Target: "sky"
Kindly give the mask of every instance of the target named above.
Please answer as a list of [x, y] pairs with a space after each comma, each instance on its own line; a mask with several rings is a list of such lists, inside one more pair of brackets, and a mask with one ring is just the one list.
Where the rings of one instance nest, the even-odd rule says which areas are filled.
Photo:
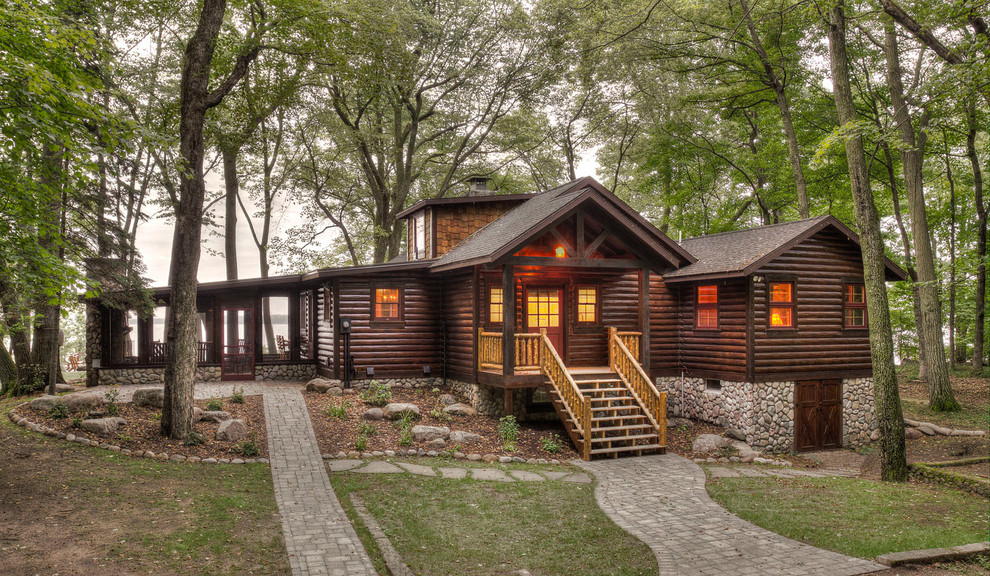
[[[161, 216], [155, 215], [138, 227], [136, 243], [147, 269], [145, 276], [151, 279], [152, 287], [167, 286], [173, 233], [173, 224]], [[223, 256], [223, 237], [209, 233], [211, 229], [204, 227], [198, 278], [201, 283], [226, 279], [225, 264]], [[260, 277], [260, 270], [257, 248], [252, 239], [249, 226], [242, 213], [238, 213], [238, 245], [237, 249], [239, 277], [243, 279]], [[298, 204], [276, 208], [276, 218], [273, 222], [271, 237], [276, 238], [291, 228], [304, 224], [301, 208]], [[588, 152], [576, 167], [577, 177], [595, 176], [598, 168], [594, 152]], [[208, 198], [219, 194], [224, 187], [221, 172], [213, 170], [205, 175]], [[212, 212], [219, 223], [222, 219], [223, 203], [219, 202]], [[271, 275], [280, 273], [277, 262], [272, 262]], [[249, 212], [253, 211], [249, 198], [244, 198]]]

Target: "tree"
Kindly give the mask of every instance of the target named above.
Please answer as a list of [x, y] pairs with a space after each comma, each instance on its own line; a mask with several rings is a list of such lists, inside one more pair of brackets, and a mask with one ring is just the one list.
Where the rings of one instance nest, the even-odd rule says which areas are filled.
[[216, 44], [226, 11], [226, 0], [204, 0], [196, 29], [186, 46], [180, 88], [180, 155], [182, 160], [178, 202], [175, 206], [175, 219], [169, 280], [171, 296], [167, 322], [171, 328], [164, 369], [165, 392], [161, 424], [163, 436], [184, 439], [191, 429], [199, 328], [196, 304], [198, 266], [205, 194], [204, 166], [204, 127], [207, 110], [219, 105], [245, 74], [261, 48], [261, 39], [269, 25], [264, 7], [254, 3], [251, 8], [251, 30], [236, 59], [233, 68], [222, 82], [211, 90], [209, 83]]
[[870, 334], [873, 369], [875, 409], [880, 433], [881, 478], [890, 481], [906, 481], [907, 473], [903, 420], [894, 365], [892, 335], [885, 279], [884, 245], [880, 230], [879, 217], [874, 200], [866, 165], [863, 141], [851, 88], [846, 40], [846, 26], [843, 0], [835, 0], [828, 9], [827, 31], [834, 98], [846, 154], [857, 225], [860, 237]]

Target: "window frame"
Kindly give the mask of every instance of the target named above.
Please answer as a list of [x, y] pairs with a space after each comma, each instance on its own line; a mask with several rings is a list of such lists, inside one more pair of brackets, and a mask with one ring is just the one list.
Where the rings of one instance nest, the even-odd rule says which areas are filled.
[[[853, 331], [864, 332], [869, 330], [869, 322], [866, 298], [865, 281], [861, 279], [843, 279], [841, 298], [842, 302], [841, 322], [843, 331]], [[846, 323], [846, 312], [851, 309], [863, 309], [863, 326], [851, 326]], [[846, 298], [848, 287], [857, 285], [863, 288], [863, 303], [853, 303], [847, 302]]]
[[[699, 283], [694, 286], [694, 319], [693, 324], [695, 330], [714, 332], [720, 330], [720, 292], [718, 283]], [[700, 311], [704, 309], [707, 310], [715, 310], [715, 327], [699, 325]], [[710, 287], [715, 288], [715, 303], [700, 303], [700, 294], [701, 288], [707, 288]]]
[[[487, 297], [485, 301], [486, 311], [485, 319], [486, 325], [493, 327], [502, 327], [504, 320], [504, 316], [505, 296], [503, 286], [499, 283], [489, 283], [486, 287], [486, 295]], [[501, 302], [498, 304], [501, 308], [501, 320], [497, 321], [492, 321], [492, 308], [493, 304], [492, 299], [492, 294], [494, 290], [498, 290], [502, 292]]]
[[[602, 325], [601, 306], [601, 287], [596, 284], [583, 283], [574, 285], [574, 323], [576, 327], [597, 327]], [[590, 321], [581, 321], [581, 311], [580, 290], [593, 290], [595, 295], [594, 310], [594, 320]]]
[[[797, 283], [795, 278], [791, 277], [770, 277], [766, 279], [766, 325], [768, 331], [792, 331], [796, 330], [798, 326], [797, 311]], [[791, 324], [788, 326], [776, 326], [772, 324], [772, 312], [774, 308], [790, 308]], [[786, 303], [776, 303], [772, 301], [773, 287], [776, 284], [790, 284], [790, 301]]]
[[[410, 217], [409, 222], [411, 230], [410, 239], [410, 245], [408, 248], [409, 260], [422, 260], [427, 258], [426, 217], [425, 211], [420, 211]], [[422, 229], [422, 239], [418, 235]], [[422, 240], [422, 246], [420, 244], [420, 240]]]
[[[404, 325], [404, 315], [405, 311], [404, 294], [404, 290], [403, 286], [394, 284], [376, 284], [371, 286], [370, 297], [370, 321], [371, 327], [382, 326], [400, 326]], [[393, 290], [397, 291], [398, 298], [397, 307], [397, 316], [393, 317], [379, 317], [376, 312], [378, 303], [377, 296], [379, 290]]]

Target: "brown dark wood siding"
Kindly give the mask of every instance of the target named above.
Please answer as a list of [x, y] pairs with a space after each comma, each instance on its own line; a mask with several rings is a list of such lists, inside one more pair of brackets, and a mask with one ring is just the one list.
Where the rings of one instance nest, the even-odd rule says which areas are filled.
[[678, 304], [676, 288], [667, 285], [661, 277], [651, 273], [650, 292], [650, 328], [651, 372], [658, 375], [677, 374], [680, 366], [678, 343]]
[[[352, 319], [351, 350], [359, 379], [366, 378], [366, 367], [375, 367], [375, 377], [411, 377], [422, 376], [424, 366], [429, 365], [434, 374], [439, 374], [441, 369], [440, 308], [440, 284], [438, 279], [422, 275], [400, 274], [382, 275], [371, 278], [340, 278], [339, 283], [339, 317]], [[371, 294], [375, 287], [401, 288], [401, 322], [394, 323], [371, 322]], [[342, 362], [344, 351], [340, 346], [338, 362]]]
[[695, 325], [695, 305], [697, 283], [678, 284], [678, 318], [680, 353], [680, 362], [690, 376], [742, 381], [746, 379], [747, 345], [747, 311], [748, 289], [746, 280], [722, 280], [704, 284], [717, 284], [718, 291], [719, 326], [717, 330], [696, 330]]
[[[445, 276], [442, 281], [442, 305], [441, 313], [446, 325], [448, 376], [462, 381], [473, 382], [475, 361], [474, 350], [475, 332], [474, 325], [474, 271], [469, 271]], [[440, 375], [435, 370], [434, 375]]]
[[331, 362], [334, 350], [334, 324], [335, 316], [332, 307], [332, 297], [326, 298], [331, 295], [332, 287], [329, 283], [316, 289], [316, 354], [318, 361], [318, 366], [324, 369], [324, 374], [333, 369]]
[[[759, 282], [754, 282], [754, 374], [756, 381], [766, 381], [820, 378], [866, 377], [872, 374], [869, 335], [867, 330], [844, 330], [843, 325], [843, 280], [863, 279], [860, 249], [832, 229], [827, 229], [784, 253], [756, 273]], [[792, 330], [767, 330], [767, 280], [794, 281], [796, 329]]]

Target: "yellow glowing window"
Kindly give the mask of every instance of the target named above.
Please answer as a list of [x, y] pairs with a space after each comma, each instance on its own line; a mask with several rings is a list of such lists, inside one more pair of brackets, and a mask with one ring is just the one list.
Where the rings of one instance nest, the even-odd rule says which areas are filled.
[[398, 320], [399, 316], [400, 297], [398, 288], [379, 288], [375, 290], [374, 315], [376, 319]]
[[598, 289], [594, 287], [579, 287], [577, 291], [577, 314], [579, 323], [593, 323], [597, 322], [598, 293]]
[[527, 324], [529, 328], [555, 328], [560, 326], [560, 297], [559, 290], [537, 289], [527, 291]]
[[867, 328], [867, 314], [865, 298], [865, 288], [863, 284], [849, 284], [845, 286], [844, 295], [843, 323], [845, 328]]
[[769, 284], [770, 306], [770, 328], [794, 328], [794, 322], [793, 283], [772, 283]]
[[703, 285], [697, 287], [696, 312], [696, 328], [701, 329], [718, 329], [718, 291], [716, 285]]
[[499, 323], [503, 322], [503, 291], [501, 287], [491, 287], [489, 294], [489, 323]]

